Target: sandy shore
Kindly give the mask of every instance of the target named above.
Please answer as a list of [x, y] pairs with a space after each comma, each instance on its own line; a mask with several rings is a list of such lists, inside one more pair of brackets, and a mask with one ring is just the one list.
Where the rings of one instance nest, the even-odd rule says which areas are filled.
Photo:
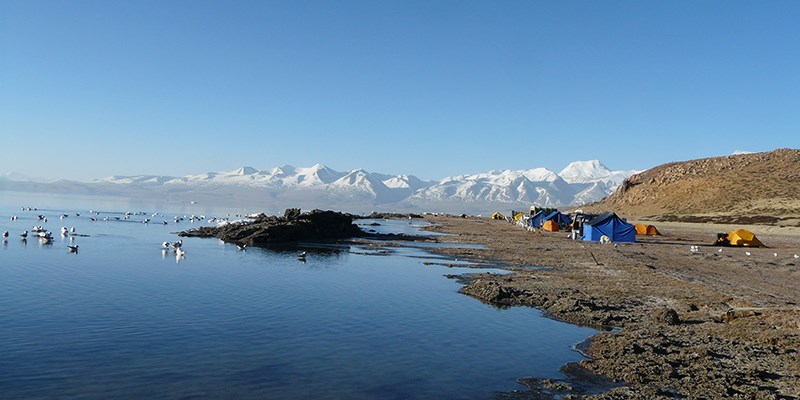
[[[437, 239], [443, 242], [485, 244], [487, 249], [442, 249], [436, 250], [461, 259], [496, 262], [517, 271], [511, 275], [482, 274], [463, 288], [464, 293], [495, 304], [533, 306], [544, 310], [556, 318], [573, 323], [618, 328], [595, 336], [587, 352], [592, 357], [579, 363], [584, 369], [626, 384], [591, 398], [651, 398], [661, 396], [699, 398], [737, 397], [741, 398], [788, 399], [800, 397], [800, 261], [800, 229], [791, 227], [725, 226], [708, 224], [666, 223], [656, 224], [663, 236], [638, 238], [639, 242], [614, 245], [568, 240], [567, 233], [531, 232], [506, 222], [486, 219], [429, 216], [435, 231], [454, 234]], [[750, 249], [714, 247], [715, 233], [744, 227], [753, 231], [769, 248]], [[567, 396], [583, 397], [582, 389], [568, 382], [531, 379], [522, 382], [530, 387], [530, 397]], [[700, 245], [700, 252], [690, 252], [691, 245]]]

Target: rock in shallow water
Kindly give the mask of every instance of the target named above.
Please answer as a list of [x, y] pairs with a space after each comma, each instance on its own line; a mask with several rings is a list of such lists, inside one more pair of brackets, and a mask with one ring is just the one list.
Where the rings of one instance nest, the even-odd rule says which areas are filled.
[[361, 236], [365, 234], [354, 224], [352, 215], [331, 211], [315, 210], [301, 214], [300, 209], [287, 209], [283, 217], [259, 215], [250, 223], [236, 223], [213, 227], [201, 227], [181, 232], [177, 235], [188, 237], [216, 237], [226, 242], [230, 242], [252, 246], [263, 246], [271, 244], [306, 241], [321, 241]]

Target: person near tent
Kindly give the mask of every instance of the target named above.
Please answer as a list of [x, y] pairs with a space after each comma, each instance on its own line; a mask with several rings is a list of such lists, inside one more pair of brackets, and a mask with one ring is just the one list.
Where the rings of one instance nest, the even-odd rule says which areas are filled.
[[573, 240], [577, 240], [578, 235], [580, 228], [580, 224], [579, 219], [576, 215], [573, 219], [572, 223], [571, 224], [571, 239]]

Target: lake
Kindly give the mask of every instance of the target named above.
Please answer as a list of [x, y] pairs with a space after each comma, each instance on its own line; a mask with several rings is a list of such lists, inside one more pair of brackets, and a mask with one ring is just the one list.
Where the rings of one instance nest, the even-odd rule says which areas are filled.
[[[457, 292], [461, 285], [443, 275], [488, 271], [435, 265], [436, 257], [422, 248], [398, 248], [386, 256], [359, 246], [309, 247], [305, 263], [297, 258], [297, 250], [245, 249], [213, 239], [184, 238], [185, 258], [161, 250], [161, 242], [180, 239], [173, 233], [228, 216], [232, 219], [244, 210], [203, 209], [197, 204], [175, 204], [83, 196], [62, 196], [0, 192], [0, 230], [11, 234], [0, 249], [0, 395], [2, 399], [70, 398], [105, 399], [242, 398], [296, 399], [301, 398], [351, 399], [489, 399], [496, 393], [524, 388], [515, 381], [526, 376], [559, 378], [562, 364], [582, 359], [572, 346], [597, 332], [548, 319], [535, 309], [521, 307], [498, 309]], [[18, 234], [40, 224], [53, 232], [54, 243], [45, 245], [32, 235], [24, 242]], [[406, 221], [378, 221], [381, 230], [419, 232]], [[78, 238], [61, 237], [60, 227], [75, 227]], [[69, 243], [80, 245], [77, 254], [66, 251]], [[205, 216], [203, 221], [188, 222], [192, 214]], [[143, 213], [124, 218], [126, 211]], [[175, 216], [188, 217], [175, 224]]]

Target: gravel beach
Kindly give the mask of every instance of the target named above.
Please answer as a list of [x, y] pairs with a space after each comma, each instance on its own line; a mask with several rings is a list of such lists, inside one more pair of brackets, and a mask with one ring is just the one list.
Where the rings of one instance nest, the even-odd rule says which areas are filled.
[[[651, 398], [655, 397], [791, 399], [800, 397], [800, 257], [800, 227], [740, 226], [682, 223], [656, 223], [663, 236], [637, 237], [637, 243], [604, 244], [569, 240], [566, 232], [532, 232], [507, 222], [473, 217], [426, 216], [434, 225], [429, 230], [451, 234], [437, 238], [441, 242], [483, 244], [485, 249], [443, 248], [436, 251], [461, 259], [495, 263], [516, 272], [510, 275], [478, 274], [462, 289], [463, 293], [497, 305], [538, 307], [561, 321], [604, 328], [606, 332], [594, 336], [585, 352], [591, 357], [574, 367], [606, 377], [624, 384], [587, 397], [596, 398]], [[519, 381], [530, 388], [520, 398], [582, 398], [589, 393], [571, 381], [540, 380], [534, 378]], [[737, 228], [751, 229], [769, 248], [740, 248], [713, 246], [716, 234]], [[689, 250], [696, 244], [698, 251]]]

